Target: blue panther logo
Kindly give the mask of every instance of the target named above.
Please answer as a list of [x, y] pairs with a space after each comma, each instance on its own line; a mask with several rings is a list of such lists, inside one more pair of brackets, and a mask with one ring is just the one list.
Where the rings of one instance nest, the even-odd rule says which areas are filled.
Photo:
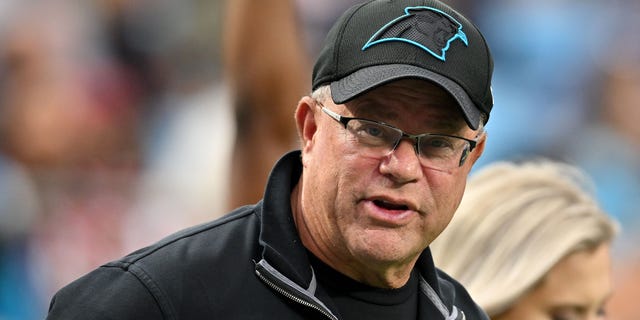
[[376, 32], [362, 48], [363, 51], [372, 46], [381, 43], [391, 41], [401, 41], [415, 45], [428, 52], [435, 57], [445, 62], [445, 54], [454, 40], [459, 39], [468, 47], [468, 40], [466, 35], [462, 30], [462, 24], [457, 21], [449, 15], [440, 10], [434, 8], [423, 6], [405, 8], [405, 15], [399, 17], [391, 21]]

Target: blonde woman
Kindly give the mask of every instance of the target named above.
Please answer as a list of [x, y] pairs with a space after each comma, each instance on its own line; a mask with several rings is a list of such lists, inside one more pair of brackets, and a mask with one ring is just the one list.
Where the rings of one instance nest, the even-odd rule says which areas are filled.
[[617, 229], [615, 222], [600, 208], [589, 191], [588, 178], [576, 168], [569, 165], [548, 160], [539, 160], [520, 164], [503, 162], [486, 166], [471, 177], [460, 206], [449, 226], [431, 246], [435, 264], [461, 282], [492, 319], [509, 320], [545, 319], [554, 320], [577, 319], [604, 319], [604, 306], [612, 290], [610, 246]]

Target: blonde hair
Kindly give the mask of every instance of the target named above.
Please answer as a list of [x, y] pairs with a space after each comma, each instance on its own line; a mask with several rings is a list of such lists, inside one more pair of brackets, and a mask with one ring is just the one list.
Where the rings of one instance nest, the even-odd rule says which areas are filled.
[[594, 248], [603, 243], [610, 242], [617, 232], [617, 225], [596, 203], [586, 176], [574, 166], [542, 159], [518, 164], [502, 162], [485, 167], [471, 177], [459, 208], [449, 226], [431, 245], [434, 260], [437, 266], [461, 282], [469, 291], [474, 299], [492, 317], [506, 310], [529, 290], [541, 281], [549, 270], [564, 257], [577, 251]]

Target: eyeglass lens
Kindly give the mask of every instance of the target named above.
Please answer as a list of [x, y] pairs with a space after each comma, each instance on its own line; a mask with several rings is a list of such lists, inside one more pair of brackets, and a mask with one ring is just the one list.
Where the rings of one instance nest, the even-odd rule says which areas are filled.
[[403, 138], [411, 140], [422, 164], [428, 167], [433, 167], [437, 169], [449, 169], [457, 167], [460, 165], [469, 148], [469, 143], [465, 140], [459, 138], [434, 134], [411, 136], [404, 134], [401, 130], [377, 122], [360, 119], [352, 119], [347, 124], [347, 129], [361, 146], [366, 147], [363, 150], [367, 156], [376, 157], [381, 157], [390, 154], [398, 145]]

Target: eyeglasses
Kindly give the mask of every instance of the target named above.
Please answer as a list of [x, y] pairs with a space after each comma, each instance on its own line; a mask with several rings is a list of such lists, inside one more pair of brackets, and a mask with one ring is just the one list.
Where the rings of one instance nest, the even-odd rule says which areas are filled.
[[342, 116], [328, 109], [318, 102], [323, 112], [344, 126], [352, 139], [362, 148], [361, 153], [366, 156], [380, 158], [391, 154], [398, 146], [403, 139], [411, 140], [416, 153], [422, 166], [444, 171], [453, 169], [462, 166], [466, 160], [469, 153], [475, 148], [477, 141], [453, 135], [426, 133], [415, 135], [408, 134], [396, 127], [377, 121], [359, 118]]

